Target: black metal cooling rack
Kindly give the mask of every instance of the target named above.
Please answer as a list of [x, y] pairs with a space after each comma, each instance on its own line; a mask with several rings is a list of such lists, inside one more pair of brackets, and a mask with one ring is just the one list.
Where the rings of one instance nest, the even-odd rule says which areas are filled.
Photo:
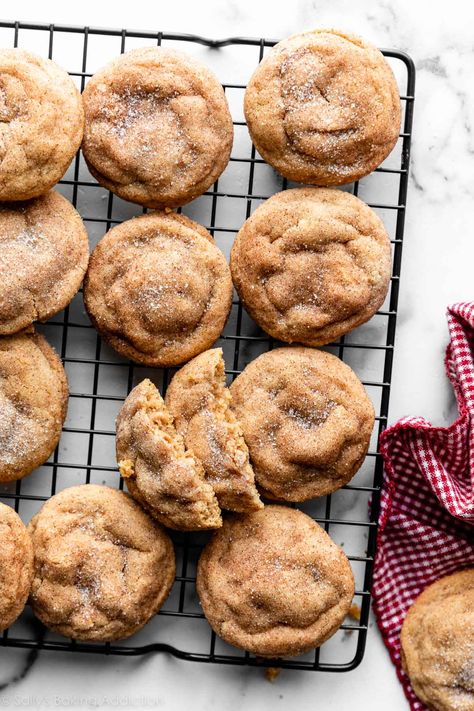
[[[362, 481], [358, 476], [339, 492], [315, 502], [314, 508], [303, 506], [341, 544], [336, 530], [341, 526], [350, 543], [357, 539], [359, 548], [348, 552], [358, 580], [355, 600], [360, 604], [360, 620], [346, 623], [341, 629], [342, 641], [334, 645], [328, 660], [324, 654], [329, 643], [302, 658], [266, 662], [221, 643], [204, 620], [194, 592], [196, 560], [206, 535], [173, 534], [177, 555], [177, 576], [170, 600], [144, 631], [144, 637], [136, 636], [122, 643], [88, 644], [71, 641], [49, 634], [26, 612], [26, 620], [0, 635], [0, 646], [22, 648], [124, 655], [138, 655], [154, 651], [166, 651], [182, 660], [338, 672], [354, 669], [363, 658], [368, 628], [370, 596], [383, 465], [376, 442], [387, 421], [393, 360], [413, 113], [415, 70], [411, 58], [400, 51], [381, 50], [398, 71], [403, 111], [403, 129], [390, 165], [378, 168], [370, 178], [372, 186], [388, 182], [391, 198], [375, 203], [363, 198], [384, 218], [393, 246], [393, 270], [390, 292], [382, 309], [377, 313], [378, 330], [362, 327], [328, 347], [357, 371], [375, 401], [377, 425]], [[80, 437], [75, 460], [70, 461], [67, 448], [60, 445], [41, 471], [0, 491], [0, 497], [11, 504], [26, 520], [49, 496], [68, 485], [96, 480], [119, 486], [115, 467], [96, 460], [98, 444], [113, 441], [115, 412], [136, 381], [144, 377], [143, 369], [123, 360], [103, 345], [84, 316], [80, 294], [68, 309], [48, 323], [43, 329], [59, 350], [71, 382], [70, 407], [74, 411], [63, 432], [63, 438]], [[191, 35], [10, 22], [0, 22], [1, 45], [32, 49], [32, 39], [44, 41], [44, 54], [54, 59], [58, 38], [77, 38], [75, 64], [66, 68], [82, 90], [91, 73], [88, 62], [92, 38], [104, 43], [115, 37], [116, 44], [109, 54], [104, 51], [101, 64], [129, 48], [129, 42], [177, 45], [190, 51], [197, 46], [212, 48], [214, 57], [233, 48], [251, 57], [251, 72], [276, 40], [237, 38], [214, 40]], [[242, 190], [220, 188], [221, 179], [199, 200], [208, 202], [207, 227], [216, 239], [227, 240], [228, 246], [244, 219], [249, 216], [257, 203], [288, 184], [273, 174], [273, 180], [280, 181], [266, 194], [259, 188], [258, 171], [268, 169], [247, 138], [247, 155], [232, 155], [230, 164], [246, 172]], [[90, 231], [99, 230], [101, 234], [124, 218], [119, 205], [123, 202], [99, 186], [87, 172], [79, 153], [60, 186], [79, 210]], [[229, 378], [235, 378], [254, 354], [273, 347], [274, 342], [251, 323], [237, 299], [233, 303], [232, 314], [220, 342], [224, 348]], [[84, 194], [90, 189], [102, 191], [105, 215], [90, 215]], [[334, 500], [345, 495], [364, 499], [359, 516], [347, 515], [349, 508]], [[364, 377], [362, 364], [371, 355], [378, 356], [379, 375]], [[243, 207], [240, 224], [232, 224], [225, 216], [231, 200]], [[227, 94], [233, 92], [242, 104], [245, 81], [223, 84]], [[154, 378], [164, 391], [171, 373], [154, 371]], [[85, 388], [75, 389], [76, 368], [87, 375]], [[103, 372], [114, 371], [116, 380], [104, 390]], [[356, 196], [367, 179], [350, 187]], [[239, 111], [234, 126], [246, 128]], [[101, 409], [110, 406], [107, 426]], [[72, 404], [86, 406], [85, 413]], [[114, 465], [113, 455], [106, 460]], [[161, 635], [165, 626], [168, 637]]]

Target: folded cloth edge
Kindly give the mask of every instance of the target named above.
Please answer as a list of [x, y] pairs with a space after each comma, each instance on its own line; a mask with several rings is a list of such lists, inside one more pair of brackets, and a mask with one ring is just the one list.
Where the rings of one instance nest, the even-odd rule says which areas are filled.
[[[464, 393], [461, 380], [465, 380], [456, 368], [454, 343], [459, 346], [459, 339], [463, 340], [461, 348], [471, 345], [457, 320], [461, 318], [469, 329], [474, 330], [474, 302], [459, 302], [447, 307], [447, 316], [450, 341], [447, 345], [444, 360], [445, 372], [453, 387], [458, 409], [458, 417], [447, 426], [435, 426], [423, 417], [403, 417], [381, 433], [379, 440], [380, 451], [384, 461], [385, 474], [381, 492], [381, 501], [378, 525], [374, 563], [374, 583], [376, 568], [382, 563], [383, 553], [382, 537], [392, 512], [396, 486], [394, 481], [396, 474], [389, 452], [390, 441], [401, 431], [408, 430], [415, 432], [429, 432], [432, 436], [441, 433], [449, 436], [462, 426], [469, 428], [471, 412], [466, 400], [474, 402], [473, 385], [469, 384], [467, 388], [469, 393]], [[372, 604], [378, 627], [406, 697], [411, 707], [419, 709], [426, 708], [415, 696], [408, 677], [402, 670], [398, 648], [393, 645], [393, 631], [383, 626], [382, 599], [377, 598], [373, 590]], [[445, 507], [428, 480], [428, 483], [439, 503], [454, 520], [459, 519], [468, 524], [474, 522], [456, 516]], [[472, 378], [474, 374], [472, 363], [467, 376]]]

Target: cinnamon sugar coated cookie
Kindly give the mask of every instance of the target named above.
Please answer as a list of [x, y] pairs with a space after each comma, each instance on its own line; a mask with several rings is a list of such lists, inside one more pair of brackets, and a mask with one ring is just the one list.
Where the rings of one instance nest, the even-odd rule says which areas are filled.
[[401, 113], [398, 89], [392, 70], [378, 49], [357, 37], [332, 30], [315, 30], [292, 36], [278, 43], [264, 58], [252, 76], [245, 93], [244, 110], [251, 138], [262, 157], [286, 178], [299, 182], [320, 185], [338, 185], [354, 181], [369, 173], [382, 163], [396, 143], [400, 129]]
[[254, 474], [249, 461], [249, 454], [243, 436], [241, 427], [230, 407], [231, 395], [225, 383], [225, 368], [221, 348], [206, 351], [192, 360], [176, 373], [167, 389], [165, 402], [174, 418], [177, 431], [183, 436], [186, 447], [202, 462], [207, 480], [212, 486], [222, 508], [239, 512], [256, 510], [263, 507], [255, 487]]
[[30, 600], [34, 614], [52, 631], [78, 640], [111, 641], [128, 637], [143, 627], [160, 608], [169, 594], [175, 575], [175, 557], [172, 543], [167, 534], [125, 493], [108, 487], [88, 484], [66, 489], [49, 499], [28, 526], [34, 546], [35, 568]]
[[23, 523], [17, 513], [10, 507], [0, 503], [0, 631], [7, 629], [19, 616], [23, 610], [29, 594], [33, 575], [33, 550], [30, 537]]
[[269, 498], [297, 502], [325, 495], [338, 489], [349, 481], [361, 466], [367, 452], [374, 422], [374, 408], [358, 378], [348, 365], [329, 353], [308, 348], [288, 347], [266, 352], [250, 363], [231, 385], [232, 407], [242, 427], [257, 481], [262, 494]]
[[84, 126], [84, 114], [81, 97], [72, 80], [65, 71], [52, 61], [21, 49], [0, 49], [0, 201], [11, 201], [24, 200], [41, 195], [58, 182], [64, 174], [81, 143]]
[[131, 391], [119, 413], [116, 424], [116, 452], [120, 473], [126, 479], [127, 487], [133, 497], [147, 509], [153, 517], [169, 528], [181, 530], [194, 530], [216, 528], [222, 525], [221, 513], [211, 485], [206, 481], [202, 465], [191, 451], [186, 451], [183, 439], [174, 427], [173, 419], [156, 387], [150, 380], [144, 380]]
[[67, 411], [68, 389], [66, 375], [59, 357], [43, 336], [32, 330], [0, 338], [0, 482], [18, 480], [29, 474], [37, 467], [44, 463], [57, 446]]
[[84, 285], [84, 302], [93, 324], [109, 344], [122, 355], [138, 363], [162, 367], [180, 364], [210, 347], [220, 335], [230, 310], [232, 298], [232, 281], [228, 264], [209, 233], [201, 226], [186, 217], [172, 213], [157, 212], [129, 220], [114, 228], [105, 235], [92, 253]]
[[196, 585], [204, 613], [213, 630], [228, 643], [263, 657], [296, 656], [319, 646], [337, 631], [350, 607], [354, 593], [354, 579], [348, 559], [322, 528], [303, 512], [283, 506], [266, 506], [263, 510], [244, 515], [233, 515], [225, 519], [223, 528], [216, 532], [204, 549], [198, 564]]
[[181, 206], [200, 195], [215, 182], [228, 163], [233, 139], [233, 125], [223, 89], [215, 75], [199, 61], [183, 53], [159, 47], [148, 47], [133, 50], [119, 57], [93, 76], [83, 92], [86, 121], [83, 149], [84, 156], [92, 173], [100, 183], [124, 199], [150, 207], [160, 208]]
[[391, 267], [390, 240], [380, 219], [369, 207], [355, 196], [338, 190], [319, 188], [299, 188], [278, 193], [259, 206], [238, 233], [231, 252], [231, 268], [233, 281], [246, 309], [257, 323], [273, 337], [286, 342], [298, 342], [312, 346], [326, 344], [371, 318], [384, 301], [390, 281]]
[[435, 711], [473, 711], [474, 707], [474, 568], [463, 570], [439, 579], [424, 590], [410, 608], [403, 624], [401, 635], [401, 652], [403, 667], [409, 678], [414, 691], [422, 702]]
[[44, 321], [64, 308], [78, 291], [87, 267], [89, 254], [88, 237], [80, 216], [69, 201], [56, 192], [52, 191], [43, 196], [23, 203], [0, 205], [0, 335], [14, 333], [32, 324], [34, 320]]

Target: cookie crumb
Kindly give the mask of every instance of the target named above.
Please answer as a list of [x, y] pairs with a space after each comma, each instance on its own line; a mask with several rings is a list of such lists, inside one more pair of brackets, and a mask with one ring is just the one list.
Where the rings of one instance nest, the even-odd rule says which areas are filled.
[[348, 612], [348, 616], [355, 621], [360, 622], [361, 614], [361, 607], [358, 605], [354, 603], [355, 604], [352, 604]]
[[124, 460], [119, 460], [118, 464], [120, 475], [124, 478], [132, 478], [134, 475], [134, 462], [129, 459]]
[[280, 674], [282, 670], [280, 667], [267, 667], [264, 672], [266, 680], [272, 683], [273, 682], [277, 679]]

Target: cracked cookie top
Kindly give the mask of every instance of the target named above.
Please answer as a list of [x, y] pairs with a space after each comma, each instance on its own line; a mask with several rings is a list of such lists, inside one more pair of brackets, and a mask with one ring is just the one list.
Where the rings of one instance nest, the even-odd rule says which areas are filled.
[[21, 613], [29, 595], [33, 572], [33, 550], [30, 537], [23, 523], [17, 513], [10, 507], [0, 503], [0, 632], [9, 627]]
[[371, 318], [384, 301], [390, 283], [391, 267], [391, 250], [390, 241], [382, 222], [372, 209], [356, 197], [340, 190], [320, 188], [299, 188], [278, 193], [259, 206], [238, 233], [231, 252], [231, 267], [233, 282], [246, 308], [256, 322], [273, 337], [286, 342], [297, 342], [313, 346], [328, 343]]
[[92, 173], [100, 183], [123, 198], [150, 207], [160, 208], [180, 206], [200, 195], [219, 177], [229, 160], [233, 137], [232, 121], [223, 89], [215, 75], [202, 63], [180, 52], [159, 47], [147, 47], [133, 50], [116, 59], [92, 77], [83, 94], [86, 119], [83, 152]]
[[219, 336], [224, 326], [231, 306], [232, 294], [232, 281], [228, 264], [209, 233], [202, 227], [188, 218], [174, 213], [156, 212], [127, 221], [109, 231], [102, 239], [92, 253], [84, 284], [84, 299], [87, 310], [95, 327], [117, 352], [137, 362], [148, 365], [165, 367], [182, 363], [210, 347]]
[[222, 528], [214, 534], [202, 553], [198, 565], [196, 585], [204, 614], [215, 632], [227, 642], [259, 656], [274, 657], [298, 655], [320, 645], [337, 631], [348, 611], [354, 594], [354, 579], [348, 559], [322, 528], [303, 512], [287, 507], [272, 505], [254, 513], [228, 516]]
[[403, 667], [417, 696], [428, 707], [437, 711], [472, 711], [474, 707], [474, 567], [443, 577], [427, 587], [418, 597], [410, 608], [403, 624], [401, 634], [401, 654]]
[[84, 125], [84, 113], [80, 94], [68, 74], [54, 62], [21, 49], [0, 49], [0, 201], [26, 200], [43, 194], [61, 179], [81, 143]]
[[243, 437], [242, 429], [231, 407], [231, 396], [225, 382], [225, 366], [221, 348], [206, 351], [193, 359], [176, 373], [166, 391], [166, 404], [174, 418], [176, 429], [182, 436], [186, 445], [202, 463], [206, 474], [206, 478], [213, 488], [221, 507], [232, 511], [243, 512], [257, 510], [263, 507], [255, 487], [254, 474], [249, 461], [249, 453]]
[[288, 347], [266, 352], [250, 363], [231, 385], [232, 406], [242, 427], [259, 488], [267, 498], [298, 502], [325, 495], [338, 489], [349, 481], [361, 466], [367, 452], [374, 422], [374, 409], [360, 381], [350, 367], [331, 354], [310, 348]]
[[176, 431], [172, 417], [155, 385], [148, 378], [136, 386], [129, 394], [117, 417], [116, 428], [116, 452], [120, 473], [126, 480], [131, 495], [145, 507], [153, 517], [168, 527], [179, 530], [194, 530], [216, 528], [222, 525], [221, 512], [212, 487], [206, 480], [204, 470], [200, 461], [190, 449], [186, 449], [183, 437]]
[[245, 94], [244, 109], [251, 138], [262, 157], [285, 177], [298, 182], [320, 185], [338, 185], [354, 181], [374, 170], [392, 150], [398, 138], [401, 118], [399, 92], [392, 70], [378, 49], [356, 37], [332, 30], [316, 30], [291, 36], [277, 44], [262, 61], [250, 80]]
[[43, 196], [20, 204], [0, 204], [0, 335], [15, 333], [37, 321], [44, 321], [64, 308], [78, 291], [86, 270], [89, 256], [88, 237], [80, 216], [68, 200], [56, 192], [52, 191]]
[[29, 474], [37, 467], [44, 463], [57, 446], [67, 410], [68, 390], [66, 375], [60, 359], [44, 337], [32, 330], [0, 338], [0, 482], [17, 480]]
[[175, 575], [175, 557], [172, 543], [165, 531], [157, 524], [125, 493], [105, 486], [86, 484], [65, 489], [47, 501], [28, 526], [32, 538], [35, 558], [34, 575], [30, 598], [34, 614], [52, 631], [78, 640], [110, 641], [128, 637], [143, 627], [160, 608], [169, 594]]

